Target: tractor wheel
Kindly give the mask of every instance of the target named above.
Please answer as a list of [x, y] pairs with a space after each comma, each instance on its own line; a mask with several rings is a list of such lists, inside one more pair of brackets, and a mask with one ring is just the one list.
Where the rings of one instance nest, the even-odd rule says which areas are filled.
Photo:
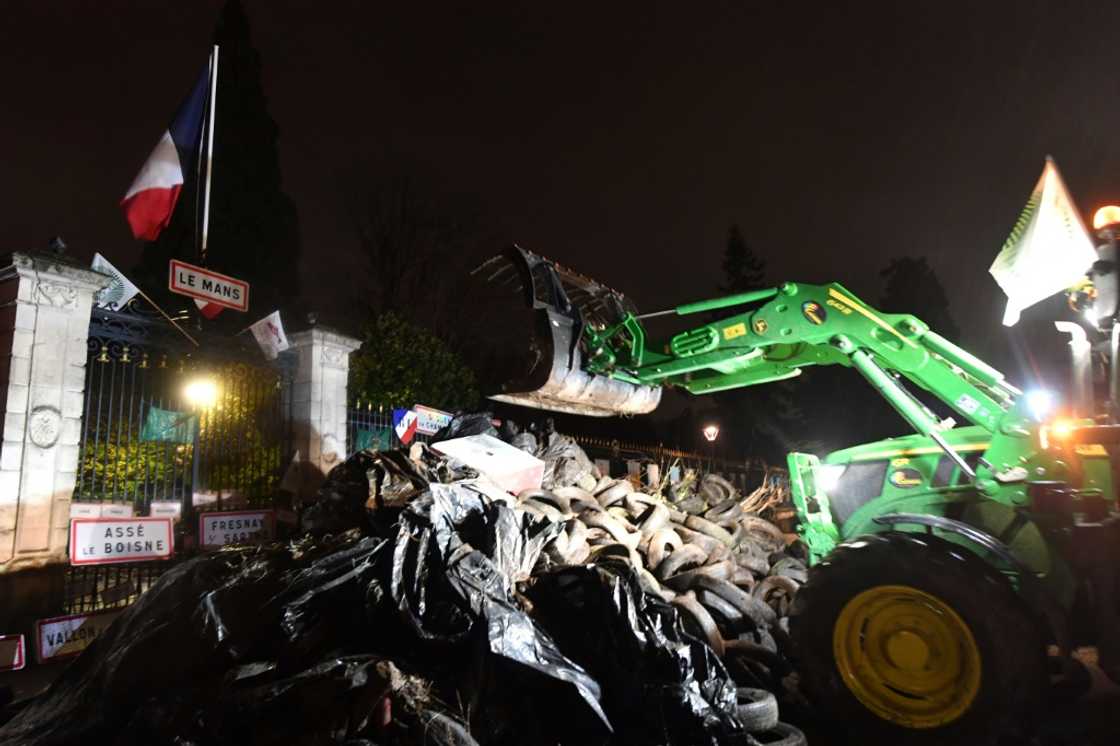
[[812, 701], [861, 743], [956, 744], [982, 745], [995, 738], [1043, 692], [1046, 680], [1045, 649], [1041, 627], [999, 572], [965, 549], [930, 535], [888, 533], [864, 536], [842, 544], [810, 571], [809, 579], [796, 596], [791, 614], [791, 630], [803, 685]]

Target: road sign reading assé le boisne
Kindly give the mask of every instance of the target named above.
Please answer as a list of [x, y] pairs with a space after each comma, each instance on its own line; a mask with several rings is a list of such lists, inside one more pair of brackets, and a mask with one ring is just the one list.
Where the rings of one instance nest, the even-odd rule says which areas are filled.
[[74, 565], [101, 564], [170, 558], [173, 551], [172, 520], [168, 518], [152, 518], [93, 519], [77, 518], [71, 519], [70, 546], [70, 563]]
[[174, 259], [171, 259], [169, 271], [169, 289], [173, 292], [242, 312], [247, 312], [249, 301], [249, 284], [244, 281]]

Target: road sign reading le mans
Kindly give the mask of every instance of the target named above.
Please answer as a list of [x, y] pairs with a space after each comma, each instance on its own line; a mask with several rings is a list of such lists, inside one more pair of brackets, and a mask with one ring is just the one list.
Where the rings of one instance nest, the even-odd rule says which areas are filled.
[[241, 280], [217, 273], [207, 269], [171, 259], [169, 271], [169, 289], [173, 292], [242, 312], [247, 312], [249, 301], [249, 284]]

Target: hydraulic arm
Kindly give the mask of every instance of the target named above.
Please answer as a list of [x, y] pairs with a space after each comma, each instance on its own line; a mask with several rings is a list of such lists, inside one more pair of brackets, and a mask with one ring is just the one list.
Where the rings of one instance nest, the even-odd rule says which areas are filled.
[[[842, 365], [856, 369], [917, 432], [935, 442], [983, 492], [1009, 504], [1026, 498], [1021, 485], [1008, 489], [1014, 469], [1023, 469], [1022, 444], [1033, 436], [1029, 424], [1015, 403], [1021, 393], [998, 371], [936, 333], [913, 315], [880, 313], [839, 284], [817, 285], [794, 283], [687, 304], [643, 315], [620, 293], [515, 246], [481, 267], [490, 280], [507, 281], [516, 277], [538, 315], [533, 375], [493, 398], [534, 407], [598, 415], [641, 413], [656, 407], [662, 386], [677, 386], [697, 395], [784, 380], [812, 365]], [[931, 393], [967, 422], [993, 435], [991, 448], [980, 463], [980, 476], [942, 436], [956, 424], [938, 417], [906, 388], [907, 383]], [[663, 340], [651, 340], [644, 325], [648, 319], [670, 316], [703, 318], [704, 323]]]
[[[787, 283], [780, 287], [683, 305], [669, 311], [640, 316], [629, 313], [611, 327], [585, 329], [585, 346], [589, 354], [587, 370], [645, 385], [674, 385], [699, 394], [771, 382], [798, 375], [803, 366], [837, 364], [853, 367], [870, 382], [917, 432], [934, 438], [942, 427], [940, 420], [907, 391], [898, 379], [904, 378], [934, 395], [970, 422], [992, 432], [1020, 392], [1005, 381], [1002, 374], [934, 332], [914, 316], [881, 313], [864, 304], [840, 284], [818, 285]], [[648, 343], [640, 319], [668, 313], [681, 316], [733, 309], [739, 312], [676, 335], [664, 343]]]

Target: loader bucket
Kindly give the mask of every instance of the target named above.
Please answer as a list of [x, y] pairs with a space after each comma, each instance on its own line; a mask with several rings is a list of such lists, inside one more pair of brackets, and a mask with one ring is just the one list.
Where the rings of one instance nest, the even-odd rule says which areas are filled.
[[493, 400], [546, 410], [593, 416], [633, 415], [652, 412], [660, 402], [661, 388], [634, 384], [590, 373], [582, 369], [582, 334], [586, 324], [605, 325], [614, 323], [634, 307], [625, 296], [591, 279], [573, 272], [529, 251], [515, 246], [479, 265], [472, 274], [487, 282], [521, 293], [527, 306], [533, 310], [533, 328], [525, 374], [502, 385], [499, 392], [490, 396]]

